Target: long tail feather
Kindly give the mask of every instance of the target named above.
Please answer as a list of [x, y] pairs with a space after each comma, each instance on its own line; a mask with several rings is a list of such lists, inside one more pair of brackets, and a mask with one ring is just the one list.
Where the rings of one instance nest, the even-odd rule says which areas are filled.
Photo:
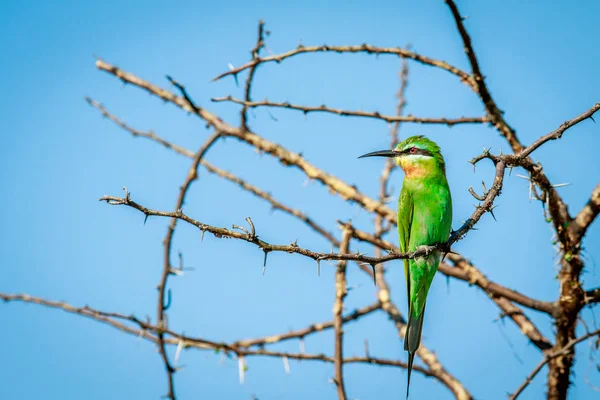
[[425, 309], [425, 304], [418, 318], [414, 318], [412, 314], [412, 310], [409, 309], [409, 315], [404, 344], [404, 349], [409, 352], [408, 363], [407, 400], [409, 395], [410, 381], [413, 363], [416, 351], [418, 350], [420, 343], [423, 324]]
[[408, 400], [409, 396], [410, 383], [412, 368], [415, 355], [415, 353], [409, 353], [408, 362], [408, 381], [407, 386], [406, 399]]

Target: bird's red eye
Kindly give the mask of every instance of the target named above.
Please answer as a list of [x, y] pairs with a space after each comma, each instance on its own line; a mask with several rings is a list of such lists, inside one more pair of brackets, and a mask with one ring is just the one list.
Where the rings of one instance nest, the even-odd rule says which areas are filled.
[[408, 151], [412, 154], [416, 154], [417, 152], [417, 148], [415, 147], [412, 148]]

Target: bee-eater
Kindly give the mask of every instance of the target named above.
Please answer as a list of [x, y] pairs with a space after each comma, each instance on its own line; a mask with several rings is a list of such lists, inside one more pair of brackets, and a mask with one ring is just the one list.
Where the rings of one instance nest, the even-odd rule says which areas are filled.
[[[442, 244], [448, 240], [451, 231], [452, 213], [451, 195], [445, 172], [445, 163], [439, 147], [436, 143], [423, 136], [412, 136], [397, 145], [395, 149], [372, 152], [358, 158], [374, 156], [393, 157], [396, 164], [402, 168], [405, 174], [402, 189], [399, 197], [397, 218], [400, 248], [402, 252], [413, 252], [423, 246]], [[410, 379], [415, 353], [419, 347], [422, 329], [427, 295], [441, 258], [441, 251], [435, 250], [424, 256], [404, 261], [409, 309], [404, 344], [404, 348], [408, 353], [408, 368], [407, 399], [409, 393]]]

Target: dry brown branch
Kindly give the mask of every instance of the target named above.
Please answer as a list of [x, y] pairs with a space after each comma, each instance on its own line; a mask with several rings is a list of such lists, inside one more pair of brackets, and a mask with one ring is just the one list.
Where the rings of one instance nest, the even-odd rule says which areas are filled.
[[230, 70], [219, 75], [212, 80], [215, 81], [230, 75], [235, 76], [242, 71], [250, 68], [257, 64], [262, 64], [270, 62], [275, 62], [279, 63], [286, 59], [300, 54], [325, 52], [344, 53], [363, 53], [379, 55], [382, 54], [394, 55], [399, 57], [413, 60], [422, 64], [442, 69], [460, 78], [460, 80], [472, 88], [476, 87], [472, 77], [464, 71], [443, 61], [433, 59], [405, 49], [389, 47], [376, 47], [366, 43], [361, 45], [345, 46], [331, 46], [327, 45], [317, 46], [305, 46], [299, 45], [296, 49], [280, 54], [255, 59], [239, 67]]
[[[265, 25], [263, 20], [259, 20], [258, 26], [258, 30], [257, 41], [255, 46], [251, 52], [252, 57], [252, 61], [259, 59], [259, 54], [261, 50], [265, 45], [264, 36], [265, 36], [264, 25]], [[251, 89], [255, 72], [259, 65], [259, 63], [255, 63], [250, 69], [249, 71], [245, 89], [245, 101], [250, 103], [251, 99]], [[248, 130], [248, 115], [247, 117], [248, 106], [244, 105], [241, 111], [241, 129]]]
[[575, 345], [579, 343], [595, 336], [600, 336], [600, 329], [594, 331], [575, 339], [573, 339], [561, 348], [555, 349], [547, 353], [540, 362], [534, 369], [527, 377], [523, 383], [519, 386], [515, 392], [509, 395], [509, 400], [515, 400], [532, 381], [533, 379], [542, 368], [553, 359], [554, 359], [562, 355], [563, 356], [571, 352], [571, 350]]
[[[344, 300], [347, 294], [347, 288], [346, 271], [347, 261], [343, 260], [338, 262], [335, 277], [335, 300], [333, 308], [333, 321], [335, 334], [334, 361], [335, 376], [334, 381], [337, 388], [338, 398], [341, 400], [347, 400], [343, 375], [343, 319], [342, 315], [344, 304]], [[349, 244], [352, 237], [351, 230], [345, 226], [342, 233], [342, 238], [340, 242], [340, 254], [345, 254], [349, 252]]]
[[427, 124], [442, 124], [451, 127], [458, 124], [462, 124], [485, 123], [489, 122], [487, 117], [434, 118], [420, 117], [416, 117], [411, 115], [403, 116], [399, 116], [383, 115], [376, 111], [372, 112], [348, 110], [327, 107], [326, 105], [316, 106], [305, 106], [293, 104], [286, 102], [272, 102], [267, 100], [259, 101], [251, 101], [236, 99], [231, 96], [212, 98], [212, 102], [229, 102], [242, 105], [247, 108], [265, 107], [278, 108], [300, 111], [306, 114], [313, 112], [321, 112], [333, 114], [341, 116], [347, 116], [369, 118], [380, 120], [388, 123], [401, 122]]
[[587, 231], [588, 228], [600, 212], [600, 182], [593, 190], [589, 200], [587, 203], [577, 215], [570, 226], [571, 233], [574, 238], [574, 241], [580, 241]]
[[566, 121], [553, 131], [539, 138], [526, 148], [514, 155], [507, 156], [507, 163], [510, 159], [514, 158], [518, 160], [526, 158], [534, 151], [549, 141], [560, 139], [565, 131], [571, 128], [575, 125], [587, 119], [592, 119], [594, 114], [600, 109], [600, 101], [586, 111], [570, 120]]
[[585, 302], [586, 304], [590, 304], [599, 303], [600, 301], [600, 287], [596, 288], [586, 291], [585, 296]]
[[86, 102], [101, 112], [103, 116], [110, 120], [123, 129], [128, 132], [134, 137], [143, 137], [154, 141], [164, 146], [164, 147], [190, 158], [194, 158], [194, 153], [190, 150], [179, 146], [168, 141], [160, 137], [151, 131], [146, 132], [135, 129], [128, 125], [112, 114], [100, 103], [88, 97], [85, 97]]
[[474, 84], [474, 89], [478, 94], [486, 109], [490, 118], [490, 122], [503, 134], [511, 145], [515, 153], [519, 151], [521, 146], [517, 139], [514, 131], [506, 122], [503, 117], [503, 112], [498, 108], [489, 91], [485, 83], [484, 77], [480, 69], [478, 60], [472, 46], [471, 39], [464, 26], [463, 22], [464, 20], [453, 0], [444, 0], [449, 7], [464, 45], [464, 51], [467, 56], [472, 69], [472, 77]]
[[[159, 293], [157, 311], [157, 320], [160, 328], [167, 328], [167, 324], [165, 314], [170, 305], [171, 300], [170, 291], [168, 297], [167, 304], [165, 304], [165, 295], [167, 292], [167, 284], [168, 278], [174, 271], [170, 261], [172, 240], [178, 220], [176, 217], [172, 217], [164, 241], [164, 260], [162, 276], [157, 288]], [[182, 186], [179, 195], [175, 209], [177, 213], [182, 210], [186, 195], [191, 185], [198, 178], [197, 169], [202, 159], [213, 144], [221, 137], [221, 133], [217, 131], [212, 135], [208, 139], [200, 148], [196, 154]], [[176, 400], [173, 375], [176, 371], [173, 365], [169, 361], [164, 342], [164, 332], [160, 329], [157, 334], [159, 349], [168, 375], [169, 391], [167, 395], [171, 400]], [[126, 195], [127, 199], [130, 196]]]
[[[281, 334], [271, 335], [266, 337], [250, 339], [246, 339], [234, 342], [231, 346], [238, 347], [264, 346], [262, 345], [277, 343], [292, 339], [302, 339], [310, 334], [319, 332], [333, 328], [335, 322], [331, 321], [316, 323], [302, 329]], [[379, 301], [376, 302], [368, 306], [355, 310], [342, 318], [342, 323], [345, 323], [356, 320], [373, 312], [381, 309], [381, 305]]]
[[181, 209], [173, 212], [159, 211], [148, 208], [137, 203], [131, 199], [127, 191], [126, 196], [122, 198], [113, 196], [102, 196], [98, 201], [104, 201], [111, 205], [124, 205], [140, 211], [147, 216], [155, 216], [175, 218], [182, 220], [198, 228], [203, 232], [208, 232], [219, 238], [226, 237], [242, 240], [255, 245], [265, 252], [283, 252], [299, 254], [317, 261], [332, 260], [347, 260], [360, 262], [370, 264], [375, 264], [398, 259], [414, 258], [424, 255], [428, 252], [438, 248], [434, 246], [424, 247], [414, 252], [396, 253], [380, 257], [373, 257], [364, 255], [360, 253], [344, 254], [330, 252], [330, 253], [317, 252], [301, 247], [294, 243], [287, 245], [283, 245], [271, 244], [261, 239], [253, 232], [244, 231], [240, 232], [205, 224], [190, 217], [184, 213]]

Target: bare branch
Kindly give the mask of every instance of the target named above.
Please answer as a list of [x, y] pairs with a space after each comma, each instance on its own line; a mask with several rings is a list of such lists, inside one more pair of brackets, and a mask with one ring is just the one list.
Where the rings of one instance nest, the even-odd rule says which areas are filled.
[[399, 57], [413, 60], [422, 64], [442, 69], [460, 78], [460, 80], [472, 88], [476, 87], [471, 76], [464, 71], [443, 61], [433, 59], [405, 49], [399, 48], [389, 48], [373, 46], [365, 43], [361, 45], [345, 46], [332, 46], [328, 45], [316, 46], [306, 46], [299, 45], [296, 49], [280, 54], [255, 59], [239, 67], [230, 70], [219, 75], [212, 80], [215, 81], [227, 76], [231, 75], [235, 76], [242, 71], [248, 69], [257, 64], [261, 64], [271, 62], [275, 62], [279, 63], [286, 59], [300, 54], [325, 52], [346, 53], [363, 53], [379, 55], [384, 54], [394, 55]]
[[494, 160], [496, 168], [496, 172], [493, 183], [485, 196], [485, 199], [482, 204], [477, 206], [474, 212], [464, 223], [460, 228], [452, 233], [448, 241], [449, 246], [455, 242], [463, 238], [466, 233], [474, 227], [474, 226], [485, 213], [493, 211], [493, 204], [496, 197], [501, 193], [506, 165], [504, 161], [499, 159]]
[[[265, 33], [264, 29], [264, 25], [265, 25], [263, 20], [259, 20], [258, 29], [257, 41], [255, 46], [251, 52], [252, 57], [252, 61], [259, 59], [259, 55], [260, 51], [265, 45], [264, 38]], [[245, 98], [244, 96], [246, 102], [251, 102], [251, 88], [253, 80], [256, 70], [260, 64], [256, 62], [250, 69], [246, 83], [245, 92]], [[241, 129], [248, 130], [248, 115], [247, 117], [248, 106], [245, 104], [241, 111]]]
[[470, 37], [465, 28], [463, 22], [464, 20], [453, 0], [444, 0], [449, 7], [464, 45], [464, 50], [470, 63], [472, 70], [472, 77], [474, 84], [473, 86], [475, 91], [479, 96], [487, 111], [491, 122], [509, 142], [515, 153], [521, 150], [522, 146], [518, 140], [515, 132], [504, 119], [502, 111], [498, 108], [489, 91], [485, 83], [484, 78], [479, 66], [479, 63], [473, 48]]
[[585, 292], [585, 304], [592, 304], [599, 303], [600, 301], [600, 287], [589, 290]]
[[339, 115], [340, 116], [348, 116], [369, 118], [376, 119], [389, 123], [396, 122], [402, 122], [426, 124], [443, 124], [451, 127], [458, 124], [483, 123], [489, 122], [487, 117], [471, 117], [449, 118], [434, 118], [416, 117], [411, 115], [405, 116], [392, 116], [380, 114], [379, 112], [372, 112], [358, 111], [330, 108], [324, 105], [318, 106], [305, 106], [292, 104], [288, 102], [271, 102], [267, 100], [259, 101], [247, 101], [234, 98], [231, 96], [224, 97], [212, 98], [212, 102], [230, 102], [243, 105], [247, 108], [265, 107], [278, 108], [301, 111], [306, 114], [313, 112], [321, 112]]
[[195, 226], [202, 231], [210, 232], [216, 237], [227, 237], [242, 240], [255, 245], [264, 251], [269, 252], [283, 252], [299, 254], [312, 259], [321, 261], [326, 260], [345, 260], [356, 261], [371, 264], [375, 264], [397, 259], [413, 258], [422, 256], [438, 247], [436, 246], [423, 247], [417, 251], [404, 253], [396, 253], [380, 257], [372, 257], [357, 253], [349, 254], [342, 254], [315, 252], [301, 247], [295, 244], [289, 245], [281, 245], [271, 244], [248, 233], [235, 231], [225, 228], [221, 228], [202, 223], [186, 215], [181, 209], [173, 212], [169, 212], [154, 210], [143, 206], [137, 203], [127, 196], [123, 198], [111, 196], [103, 196], [98, 201], [104, 201], [111, 205], [124, 205], [138, 210], [148, 216], [156, 216], [173, 218], [177, 218]]
[[[343, 376], [343, 319], [342, 314], [344, 303], [344, 299], [347, 294], [347, 288], [346, 271], [347, 261], [342, 260], [338, 262], [335, 277], [335, 300], [333, 308], [333, 319], [335, 334], [335, 345], [334, 360], [335, 376], [334, 380], [337, 388], [338, 398], [341, 400], [346, 400], [347, 398]], [[352, 237], [350, 228], [343, 228], [342, 239], [340, 243], [340, 254], [346, 254], [349, 252], [349, 244]]]
[[507, 163], [513, 164], [510, 160], [514, 159], [517, 160], [526, 158], [534, 151], [550, 140], [556, 140], [561, 138], [564, 132], [579, 123], [592, 117], [600, 108], [600, 101], [586, 111], [570, 120], [566, 121], [553, 131], [539, 138], [526, 148], [516, 154], [508, 156], [506, 158]]
[[[285, 333], [259, 338], [241, 340], [233, 343], [232, 346], [237, 347], [244, 347], [259, 346], [281, 342], [292, 339], [301, 339], [311, 334], [333, 328], [335, 322], [331, 321], [326, 321], [328, 322], [316, 323], [302, 329]], [[381, 309], [381, 305], [379, 301], [378, 301], [368, 306], [355, 310], [342, 318], [342, 323], [345, 323], [356, 320], [373, 312]]]
[[[117, 67], [105, 62], [102, 60], [96, 60], [96, 67], [113, 75], [118, 78], [123, 82], [132, 84], [152, 94], [181, 108], [186, 111], [197, 115], [205, 121], [208, 126], [213, 126], [218, 131], [226, 131], [234, 128], [226, 124], [217, 116], [193, 104], [189, 98], [177, 96], [170, 91], [161, 88], [128, 72], [122, 70]], [[180, 91], [182, 86], [178, 85]]]
[[532, 381], [539, 371], [549, 362], [559, 356], [564, 355], [570, 353], [575, 345], [579, 343], [595, 336], [600, 336], [600, 329], [594, 331], [575, 339], [570, 340], [565, 346], [559, 348], [547, 353], [544, 357], [540, 362], [528, 376], [525, 380], [517, 389], [513, 394], [509, 395], [509, 400], [515, 400]]
[[580, 241], [585, 235], [588, 228], [598, 215], [600, 212], [600, 183], [593, 190], [589, 200], [587, 203], [577, 215], [570, 226], [571, 231], [575, 241]]

